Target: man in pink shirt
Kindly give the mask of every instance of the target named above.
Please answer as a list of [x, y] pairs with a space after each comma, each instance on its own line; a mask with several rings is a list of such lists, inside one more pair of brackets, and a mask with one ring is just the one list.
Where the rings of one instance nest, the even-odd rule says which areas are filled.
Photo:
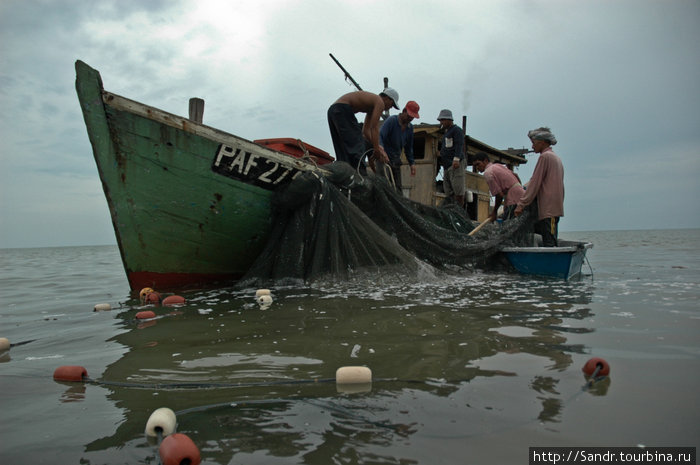
[[517, 204], [515, 215], [520, 215], [525, 207], [537, 200], [538, 221], [535, 225], [535, 232], [542, 235], [544, 247], [557, 246], [558, 228], [559, 219], [564, 215], [563, 207], [564, 195], [564, 171], [562, 161], [554, 152], [551, 147], [558, 142], [548, 127], [542, 127], [527, 132], [532, 144], [533, 151], [540, 154], [531, 179], [526, 185], [526, 191]]
[[514, 217], [514, 211], [518, 202], [524, 193], [524, 190], [515, 174], [503, 164], [495, 163], [491, 163], [486, 153], [482, 152], [477, 152], [474, 157], [473, 165], [478, 171], [483, 173], [489, 187], [491, 194], [495, 196], [495, 205], [490, 216], [492, 222], [497, 220], [498, 210], [505, 197], [505, 203], [503, 217], [504, 220]]

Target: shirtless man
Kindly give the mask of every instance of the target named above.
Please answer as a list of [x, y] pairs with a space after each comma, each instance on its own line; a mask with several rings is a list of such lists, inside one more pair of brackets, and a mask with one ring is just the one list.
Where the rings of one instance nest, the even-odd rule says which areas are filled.
[[[387, 164], [388, 158], [380, 143], [379, 132], [379, 120], [382, 113], [392, 107], [398, 109], [398, 94], [393, 88], [386, 88], [379, 94], [362, 91], [351, 92], [340, 97], [328, 110], [327, 116], [337, 160], [347, 162], [354, 168], [358, 167], [366, 151], [365, 139], [370, 142], [374, 152], [374, 156]], [[364, 124], [360, 125], [355, 116], [359, 111], [366, 114]]]

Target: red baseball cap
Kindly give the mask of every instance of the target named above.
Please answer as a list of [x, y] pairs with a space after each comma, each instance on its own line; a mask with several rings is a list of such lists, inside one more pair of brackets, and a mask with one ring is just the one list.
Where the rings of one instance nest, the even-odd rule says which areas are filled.
[[419, 113], [420, 108], [417, 102], [413, 101], [408, 101], [405, 107], [407, 114], [414, 118], [419, 118]]

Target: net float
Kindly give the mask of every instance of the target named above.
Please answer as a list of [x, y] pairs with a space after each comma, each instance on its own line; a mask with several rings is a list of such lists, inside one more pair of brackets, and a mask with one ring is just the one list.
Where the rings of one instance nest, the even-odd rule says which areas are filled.
[[372, 379], [372, 372], [368, 367], [362, 366], [346, 366], [337, 369], [336, 374], [336, 384], [340, 385], [351, 384], [362, 384], [371, 383]]
[[256, 298], [257, 298], [264, 295], [271, 295], [271, 291], [268, 289], [258, 289], [256, 292]]
[[3, 337], [1, 338], [0, 339], [0, 352], [3, 352], [9, 350], [11, 346], [10, 342], [8, 338]]
[[59, 366], [54, 372], [53, 376], [54, 380], [59, 381], [78, 382], [83, 381], [84, 378], [88, 376], [87, 371], [84, 367], [80, 366]]
[[582, 370], [586, 376], [590, 377], [607, 376], [610, 372], [610, 367], [607, 361], [601, 358], [590, 358], [582, 368]]
[[177, 295], [172, 295], [164, 298], [161, 303], [163, 306], [180, 305], [185, 304], [186, 301], [184, 297]]
[[145, 432], [147, 436], [156, 437], [160, 435], [164, 436], [168, 436], [174, 433], [176, 429], [176, 416], [173, 410], [166, 407], [162, 407], [155, 410], [150, 416], [146, 423]]
[[159, 304], [161, 301], [161, 296], [159, 292], [153, 291], [146, 295], [146, 296], [143, 302], [146, 304]]
[[155, 291], [153, 289], [149, 287], [144, 287], [146, 288], [141, 289], [139, 293], [139, 297], [142, 302], [145, 301], [147, 295]]
[[99, 303], [101, 304], [96, 304], [93, 311], [95, 312], [102, 311], [107, 311], [111, 310], [111, 305], [108, 303]]
[[187, 435], [180, 433], [176, 433], [166, 437], [162, 442], [159, 448], [159, 454], [163, 465], [179, 465], [184, 464], [199, 465], [201, 461], [200, 451], [191, 439]]
[[146, 319], [155, 318], [156, 316], [155, 312], [149, 310], [147, 311], [142, 311], [138, 312], [135, 316], [135, 318], [140, 319]]

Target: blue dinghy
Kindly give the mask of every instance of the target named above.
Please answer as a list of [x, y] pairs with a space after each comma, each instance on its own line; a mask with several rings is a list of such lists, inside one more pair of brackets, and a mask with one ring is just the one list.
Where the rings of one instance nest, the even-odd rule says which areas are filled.
[[593, 247], [593, 243], [559, 240], [559, 247], [505, 247], [501, 250], [515, 269], [521, 273], [566, 279], [567, 280], [580, 274], [587, 250]]

